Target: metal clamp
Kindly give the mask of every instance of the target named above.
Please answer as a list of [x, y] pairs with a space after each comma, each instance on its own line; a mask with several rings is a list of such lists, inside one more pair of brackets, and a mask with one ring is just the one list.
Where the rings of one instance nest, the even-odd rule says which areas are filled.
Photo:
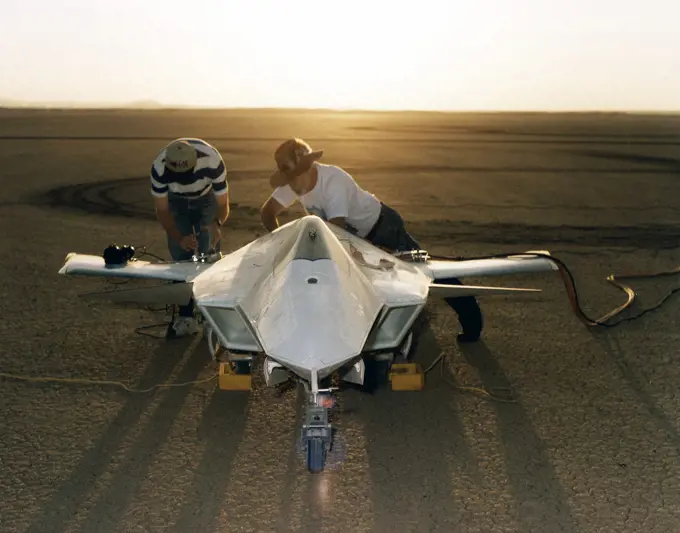
[[194, 254], [192, 257], [192, 262], [209, 263], [213, 263], [219, 260], [223, 257], [221, 252], [210, 252], [208, 253], [202, 253], [198, 255]]
[[425, 263], [429, 261], [430, 257], [429, 253], [425, 250], [411, 250], [407, 251], [397, 252], [393, 254], [395, 257], [405, 261], [417, 263]]

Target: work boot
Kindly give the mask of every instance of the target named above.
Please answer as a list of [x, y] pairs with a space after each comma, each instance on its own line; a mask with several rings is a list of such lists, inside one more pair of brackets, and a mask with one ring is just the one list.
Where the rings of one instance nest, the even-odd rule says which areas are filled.
[[[457, 337], [458, 341], [463, 343], [474, 342], [480, 338], [483, 327], [483, 314], [475, 296], [464, 296], [458, 297], [445, 298], [446, 303], [456, 312], [463, 331]], [[462, 285], [462, 282], [456, 278], [445, 278], [447, 279], [436, 280], [438, 284]]]
[[457, 313], [463, 332], [457, 336], [458, 341], [464, 343], [477, 341], [480, 337], [483, 327], [483, 316], [476, 298], [472, 296], [447, 299], [447, 302]]
[[179, 316], [169, 325], [166, 336], [168, 338], [177, 338], [196, 334], [198, 331], [198, 326], [194, 317], [187, 317]]

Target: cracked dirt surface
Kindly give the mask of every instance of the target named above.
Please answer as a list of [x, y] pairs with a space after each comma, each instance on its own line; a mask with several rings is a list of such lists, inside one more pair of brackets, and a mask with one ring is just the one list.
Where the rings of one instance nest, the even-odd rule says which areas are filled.
[[[301, 402], [295, 390], [279, 396], [260, 386], [250, 394], [220, 392], [214, 382], [135, 395], [113, 387], [0, 380], [0, 466], [0, 532], [178, 531], [613, 532], [680, 532], [680, 339], [676, 298], [638, 320], [607, 330], [588, 329], [574, 316], [558, 275], [542, 276], [495, 278], [490, 284], [541, 288], [545, 292], [527, 299], [495, 297], [482, 300], [487, 325], [482, 343], [457, 346], [458, 322], [446, 307], [433, 303], [417, 357], [426, 366], [443, 350], [451, 360], [447, 375], [435, 369], [427, 377], [426, 391], [415, 393], [343, 394], [337, 418], [339, 440], [324, 476], [308, 476], [296, 448]], [[202, 338], [169, 342], [135, 334], [133, 329], [164, 320], [163, 313], [78, 300], [78, 294], [107, 286], [102, 280], [64, 279], [56, 274], [67, 252], [100, 253], [110, 241], [147, 245], [150, 251], [167, 258], [160, 227], [153, 221], [145, 174], [157, 150], [174, 136], [195, 135], [213, 141], [225, 154], [235, 207], [223, 239], [232, 250], [261, 233], [256, 210], [267, 196], [266, 178], [277, 139], [293, 135], [324, 140], [327, 161], [346, 166], [365, 187], [400, 209], [414, 235], [435, 253], [470, 255], [548, 248], [572, 269], [586, 313], [598, 317], [623, 301], [624, 296], [605, 282], [607, 274], [667, 270], [680, 264], [678, 155], [680, 119], [673, 117], [603, 116], [351, 114], [284, 113], [48, 113], [3, 111], [0, 151], [2, 176], [0, 290], [2, 304], [0, 371], [20, 374], [119, 380], [138, 387], [208, 378], [213, 370]], [[653, 305], [680, 281], [670, 277], [637, 282], [641, 307]], [[458, 384], [511, 390], [518, 403], [501, 403], [452, 388], [445, 378]]]

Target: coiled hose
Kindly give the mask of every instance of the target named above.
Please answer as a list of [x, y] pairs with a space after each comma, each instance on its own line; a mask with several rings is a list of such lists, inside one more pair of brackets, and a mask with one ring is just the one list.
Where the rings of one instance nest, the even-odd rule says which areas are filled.
[[541, 257], [554, 263], [557, 267], [568, 294], [572, 308], [579, 319], [588, 327], [614, 327], [624, 322], [633, 320], [661, 306], [671, 295], [680, 290], [680, 287], [674, 289], [667, 294], [660, 302], [636, 315], [624, 318], [614, 323], [608, 321], [630, 307], [635, 301], [636, 293], [630, 286], [617, 280], [622, 279], [641, 279], [675, 275], [680, 273], [680, 266], [672, 270], [647, 273], [636, 273], [617, 275], [610, 275], [605, 279], [626, 294], [627, 298], [626, 302], [597, 319], [590, 318], [581, 308], [574, 278], [566, 265], [559, 259], [551, 255], [538, 252], [520, 252], [518, 253], [507, 253], [473, 257], [455, 257], [436, 255], [429, 255], [432, 260], [451, 260], [458, 261], [492, 259], [518, 257]]

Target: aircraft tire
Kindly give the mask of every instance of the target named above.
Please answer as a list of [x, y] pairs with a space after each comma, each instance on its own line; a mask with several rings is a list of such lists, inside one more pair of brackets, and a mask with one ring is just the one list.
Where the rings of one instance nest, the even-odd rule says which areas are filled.
[[362, 387], [362, 391], [372, 394], [389, 383], [389, 372], [391, 365], [390, 361], [386, 361], [371, 359], [365, 360], [365, 366], [364, 383]]
[[306, 456], [307, 454], [307, 466], [310, 473], [319, 473], [324, 470], [326, 454], [325, 444], [322, 439], [314, 438], [309, 441], [307, 445]]

